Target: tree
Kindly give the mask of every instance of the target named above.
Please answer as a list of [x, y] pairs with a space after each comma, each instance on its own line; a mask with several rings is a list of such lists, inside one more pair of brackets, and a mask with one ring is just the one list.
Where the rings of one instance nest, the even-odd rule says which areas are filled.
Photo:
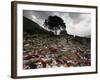
[[48, 19], [45, 19], [44, 26], [45, 27], [50, 30], [53, 31], [57, 36], [57, 32], [58, 30], [62, 31], [60, 30], [65, 30], [66, 28], [66, 26], [63, 19], [57, 16], [49, 16]]

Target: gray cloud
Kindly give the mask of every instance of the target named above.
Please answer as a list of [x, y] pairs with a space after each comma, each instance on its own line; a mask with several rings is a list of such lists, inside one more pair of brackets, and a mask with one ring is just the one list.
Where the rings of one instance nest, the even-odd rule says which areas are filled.
[[62, 12], [47, 11], [38, 11], [28, 10], [24, 10], [23, 13], [24, 16], [36, 22], [40, 25], [43, 26], [44, 20], [48, 18], [48, 16], [52, 16], [56, 15], [62, 18], [66, 24], [67, 28], [66, 29], [68, 33], [72, 35], [83, 36], [90, 36], [91, 34], [91, 15], [90, 14], [82, 13], [76, 13]]
[[82, 19], [81, 14], [77, 13], [70, 13], [69, 16], [72, 20], [73, 18], [73, 24], [75, 24], [79, 23]]

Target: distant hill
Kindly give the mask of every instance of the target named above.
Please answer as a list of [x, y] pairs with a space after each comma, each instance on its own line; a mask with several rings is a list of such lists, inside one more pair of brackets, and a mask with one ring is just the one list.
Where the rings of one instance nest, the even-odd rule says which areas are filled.
[[53, 32], [48, 31], [41, 27], [40, 25], [33, 21], [23, 16], [23, 32], [27, 32], [29, 34], [53, 34]]
[[82, 37], [77, 36], [73, 37], [72, 41], [75, 45], [75, 42], [77, 45], [76, 41], [77, 42], [80, 44], [86, 45], [90, 45], [91, 43], [91, 38], [83, 37]]

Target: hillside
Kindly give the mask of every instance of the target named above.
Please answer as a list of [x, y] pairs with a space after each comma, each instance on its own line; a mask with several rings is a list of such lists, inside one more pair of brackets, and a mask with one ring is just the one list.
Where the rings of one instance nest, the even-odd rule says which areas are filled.
[[27, 32], [29, 34], [54, 34], [51, 32], [46, 30], [39, 25], [35, 22], [23, 16], [23, 32]]
[[24, 17], [23, 18], [23, 32], [27, 33], [24, 35], [23, 36], [23, 68], [26, 69], [31, 69], [42, 68], [63, 67], [69, 67], [74, 66], [72, 67], [90, 66], [91, 64], [91, 38], [75, 36], [68, 34], [66, 34], [54, 35], [53, 32], [50, 32], [44, 29], [38, 24], [33, 21], [30, 20]]

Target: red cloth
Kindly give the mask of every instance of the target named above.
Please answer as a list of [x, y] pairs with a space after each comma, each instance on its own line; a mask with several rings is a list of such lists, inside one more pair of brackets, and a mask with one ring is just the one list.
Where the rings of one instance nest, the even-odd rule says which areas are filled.
[[42, 62], [43, 67], [46, 67], [46, 62], [42, 59], [40, 59], [41, 64]]
[[56, 48], [52, 48], [51, 51], [52, 52], [54, 53], [58, 52], [58, 49]]

